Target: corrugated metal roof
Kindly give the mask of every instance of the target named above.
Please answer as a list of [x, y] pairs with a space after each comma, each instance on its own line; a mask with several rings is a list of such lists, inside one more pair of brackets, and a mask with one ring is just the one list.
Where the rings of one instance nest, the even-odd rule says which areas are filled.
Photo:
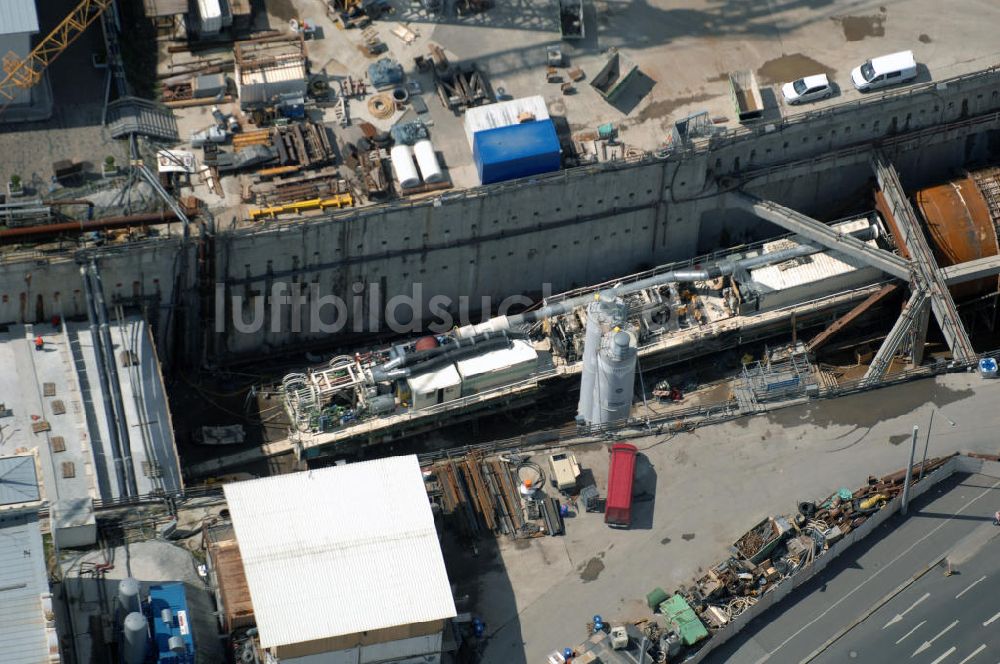
[[187, 13], [188, 11], [188, 4], [187, 0], [144, 0], [146, 15], [148, 17], [168, 16]]
[[[769, 291], [776, 291], [835, 277], [865, 267], [864, 262], [835, 251], [826, 251], [750, 270], [750, 275], [753, 282]], [[834, 228], [843, 233], [849, 233], [861, 230], [871, 225], [867, 218], [834, 224]], [[764, 244], [763, 249], [766, 254], [800, 245], [802, 242], [787, 238]], [[874, 239], [866, 243], [873, 247], [878, 246]]]
[[534, 120], [541, 120], [550, 119], [546, 103], [543, 97], [539, 95], [509, 100], [481, 106], [468, 108], [464, 116], [464, 125], [470, 150], [473, 146], [473, 137], [476, 132], [520, 123], [522, 114], [530, 114]]
[[460, 385], [461, 379], [453, 363], [436, 370], [409, 377], [408, 381], [411, 391], [417, 393], [421, 393]]
[[37, 33], [40, 29], [34, 0], [1, 0], [0, 5], [0, 34]]
[[262, 646], [272, 647], [390, 627], [454, 617], [456, 611], [417, 457], [394, 457], [225, 485], [224, 489], [241, 553]]
[[17, 455], [19, 456], [0, 457], [0, 505], [7, 505], [39, 501], [40, 495], [35, 466], [35, 458], [31, 455]]
[[49, 661], [50, 649], [49, 636], [55, 637], [54, 631], [46, 630], [43, 601], [51, 607], [40, 528], [37, 515], [32, 514], [4, 518], [0, 518], [0, 599], [0, 650], [4, 664], [36, 664]]

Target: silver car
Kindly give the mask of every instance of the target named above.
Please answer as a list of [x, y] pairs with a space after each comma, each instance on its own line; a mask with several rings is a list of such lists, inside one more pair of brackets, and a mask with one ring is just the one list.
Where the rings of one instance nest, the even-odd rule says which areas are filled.
[[781, 89], [786, 103], [793, 105], [829, 98], [834, 93], [827, 76], [823, 73], [818, 75], [808, 76], [783, 85]]

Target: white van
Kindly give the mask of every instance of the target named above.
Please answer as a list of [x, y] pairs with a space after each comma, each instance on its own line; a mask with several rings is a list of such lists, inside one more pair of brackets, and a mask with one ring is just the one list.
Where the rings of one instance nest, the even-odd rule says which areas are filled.
[[917, 73], [916, 63], [912, 51], [905, 51], [870, 59], [851, 72], [851, 78], [854, 85], [860, 91], [872, 90], [908, 81], [916, 77]]

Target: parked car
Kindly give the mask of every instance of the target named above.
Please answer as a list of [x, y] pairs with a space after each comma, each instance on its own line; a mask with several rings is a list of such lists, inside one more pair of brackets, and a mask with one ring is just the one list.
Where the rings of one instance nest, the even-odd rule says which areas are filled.
[[824, 73], [805, 77], [783, 85], [781, 90], [786, 103], [794, 105], [832, 97], [833, 89], [828, 78]]
[[913, 80], [917, 75], [917, 68], [912, 50], [900, 52], [870, 59], [852, 71], [851, 76], [852, 82], [859, 91], [868, 91]]

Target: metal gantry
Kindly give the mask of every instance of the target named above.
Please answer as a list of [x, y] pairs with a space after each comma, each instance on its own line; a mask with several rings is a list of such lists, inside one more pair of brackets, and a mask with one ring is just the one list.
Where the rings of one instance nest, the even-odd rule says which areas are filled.
[[909, 280], [911, 276], [911, 269], [906, 259], [884, 250], [870, 246], [863, 241], [848, 234], [842, 233], [818, 220], [771, 201], [765, 200], [743, 193], [733, 193], [728, 196], [736, 206], [799, 235], [807, 240], [861, 261], [899, 279]]
[[913, 290], [927, 290], [931, 308], [955, 359], [964, 362], [972, 361], [976, 355], [950, 292], [944, 275], [937, 264], [930, 246], [919, 225], [916, 214], [906, 197], [894, 167], [880, 150], [876, 150], [872, 159], [872, 165], [875, 172], [877, 183], [899, 232], [903, 236], [899, 238], [909, 252], [914, 270]]
[[913, 332], [919, 333], [919, 322], [924, 319], [929, 295], [925, 289], [918, 287], [913, 290], [910, 297], [892, 328], [879, 348], [862, 380], [863, 385], [871, 385], [882, 380], [889, 368], [893, 358], [908, 340], [913, 341]]

